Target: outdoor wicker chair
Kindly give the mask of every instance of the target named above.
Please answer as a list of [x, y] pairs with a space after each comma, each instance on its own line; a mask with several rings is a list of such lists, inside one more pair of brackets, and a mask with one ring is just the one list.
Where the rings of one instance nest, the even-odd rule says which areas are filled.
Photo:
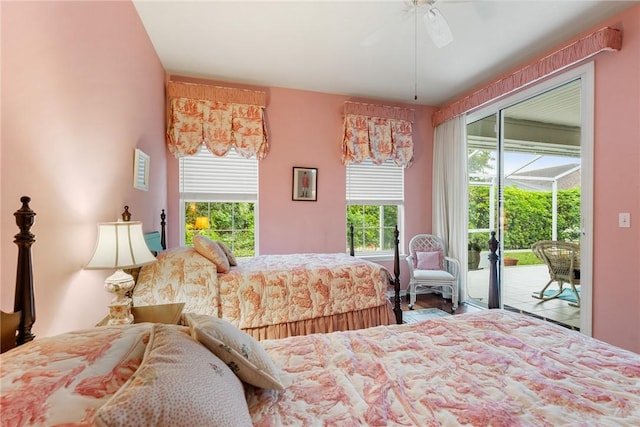
[[[580, 307], [580, 295], [576, 287], [580, 282], [580, 249], [579, 244], [571, 242], [561, 241], [552, 241], [548, 240], [535, 243], [531, 248], [535, 255], [547, 265], [549, 271], [550, 279], [540, 292], [534, 292], [532, 296], [545, 301], [559, 297], [564, 290], [564, 284], [569, 284], [576, 297], [576, 303], [569, 302], [569, 305]], [[545, 295], [545, 291], [553, 282], [557, 282], [559, 287], [558, 291], [549, 295]]]

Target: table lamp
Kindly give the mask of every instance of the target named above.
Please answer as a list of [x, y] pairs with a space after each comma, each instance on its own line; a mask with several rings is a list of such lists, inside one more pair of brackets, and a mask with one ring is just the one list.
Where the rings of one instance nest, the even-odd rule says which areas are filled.
[[155, 262], [155, 258], [148, 248], [143, 234], [141, 222], [107, 222], [98, 224], [98, 238], [94, 254], [85, 269], [118, 269], [115, 273], [107, 278], [104, 285], [107, 291], [115, 295], [109, 306], [110, 315], [108, 324], [113, 325], [133, 323], [133, 316], [131, 312], [131, 299], [126, 295], [135, 285], [135, 281], [131, 275], [123, 271], [123, 269], [137, 267]]

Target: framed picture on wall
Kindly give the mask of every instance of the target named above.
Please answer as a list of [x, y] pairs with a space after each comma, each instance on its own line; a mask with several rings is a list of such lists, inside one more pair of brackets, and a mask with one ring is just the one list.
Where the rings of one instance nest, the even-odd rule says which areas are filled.
[[317, 168], [293, 167], [292, 201], [317, 201], [317, 182], [318, 172]]
[[149, 185], [149, 172], [150, 156], [138, 149], [135, 149], [134, 164], [134, 188], [145, 191], [148, 191]]

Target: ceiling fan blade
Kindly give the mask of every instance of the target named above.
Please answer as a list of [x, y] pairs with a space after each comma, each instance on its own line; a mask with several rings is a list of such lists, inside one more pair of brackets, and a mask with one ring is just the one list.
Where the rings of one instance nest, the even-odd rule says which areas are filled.
[[432, 40], [437, 47], [441, 48], [447, 45], [453, 41], [453, 36], [450, 28], [446, 20], [439, 10], [435, 7], [430, 7], [423, 17], [427, 31]]

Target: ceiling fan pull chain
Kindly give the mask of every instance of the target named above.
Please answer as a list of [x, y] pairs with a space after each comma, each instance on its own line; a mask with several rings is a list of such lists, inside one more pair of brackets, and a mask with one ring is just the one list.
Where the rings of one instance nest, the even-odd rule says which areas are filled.
[[418, 102], [417, 101], [417, 95], [418, 73], [418, 57], [417, 59], [418, 51], [417, 45], [418, 43], [418, 16], [417, 3], [414, 3], [414, 7], [415, 11], [414, 16], [414, 101]]

